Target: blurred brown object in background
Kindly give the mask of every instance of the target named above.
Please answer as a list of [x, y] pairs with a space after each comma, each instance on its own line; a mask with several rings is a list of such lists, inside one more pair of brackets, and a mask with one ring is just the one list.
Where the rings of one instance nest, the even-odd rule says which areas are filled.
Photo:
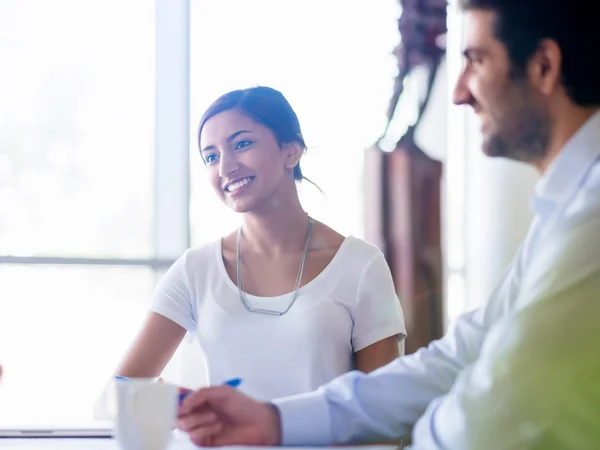
[[[366, 151], [365, 166], [365, 238], [381, 248], [391, 269], [394, 282], [404, 310], [408, 336], [406, 342], [406, 353], [411, 353], [443, 335], [443, 278], [441, 240], [441, 191], [442, 163], [431, 158], [415, 144], [414, 133], [422, 118], [430, 97], [438, 68], [445, 53], [444, 37], [446, 32], [446, 2], [441, 0], [400, 0], [403, 10], [398, 22], [402, 42], [393, 50], [397, 60], [398, 72], [387, 113], [388, 122], [382, 136], [375, 145]], [[425, 66], [429, 72], [427, 91], [419, 107], [419, 113], [415, 123], [408, 127], [393, 149], [382, 148], [382, 142], [390, 140], [389, 130], [402, 96], [406, 76], [417, 67]]]

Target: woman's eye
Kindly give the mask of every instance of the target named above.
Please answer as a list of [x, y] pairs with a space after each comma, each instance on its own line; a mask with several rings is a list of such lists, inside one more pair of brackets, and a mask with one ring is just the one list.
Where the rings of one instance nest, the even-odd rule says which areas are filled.
[[240, 140], [242, 141], [238, 141], [235, 146], [235, 150], [243, 149], [253, 143], [249, 140]]
[[215, 154], [210, 154], [206, 156], [205, 159], [206, 164], [210, 164], [216, 161], [217, 157]]

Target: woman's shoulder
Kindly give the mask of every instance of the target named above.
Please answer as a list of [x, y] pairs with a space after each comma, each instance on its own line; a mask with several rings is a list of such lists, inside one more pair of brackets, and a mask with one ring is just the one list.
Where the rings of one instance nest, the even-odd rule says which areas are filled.
[[344, 244], [346, 237], [327, 225], [319, 221], [315, 221], [312, 238], [311, 237], [312, 243], [311, 247], [315, 249], [328, 249], [336, 251]]
[[372, 260], [378, 257], [383, 258], [383, 254], [378, 247], [370, 243], [365, 240], [351, 235], [345, 236], [326, 225], [320, 223], [320, 234], [322, 242], [326, 242], [328, 247], [336, 250], [340, 255], [344, 261], [351, 261], [353, 264], [365, 266]]
[[386, 265], [385, 257], [379, 248], [363, 239], [351, 235], [345, 238], [342, 257], [343, 256], [344, 265], [353, 267], [352, 271], [361, 277], [368, 270], [378, 270], [382, 264]]
[[182, 256], [185, 260], [187, 267], [200, 265], [203, 266], [214, 261], [216, 252], [220, 250], [221, 238], [212, 240], [194, 247], [189, 248]]
[[183, 278], [188, 286], [192, 287], [197, 291], [211, 285], [211, 284], [219, 275], [220, 271], [219, 260], [220, 256], [221, 239], [215, 239], [187, 249], [177, 260], [173, 265], [169, 271], [174, 277], [177, 274]]
[[383, 253], [381, 251], [377, 246], [361, 238], [350, 235], [345, 240], [353, 252], [358, 256], [359, 255], [365, 258], [370, 259], [376, 256], [380, 256], [383, 257]]

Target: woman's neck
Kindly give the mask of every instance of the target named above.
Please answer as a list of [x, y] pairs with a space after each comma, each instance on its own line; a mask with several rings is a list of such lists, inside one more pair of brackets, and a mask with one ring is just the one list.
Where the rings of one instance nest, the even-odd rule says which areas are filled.
[[294, 185], [294, 192], [286, 198], [280, 198], [271, 202], [268, 208], [260, 208], [260, 210], [244, 213], [242, 233], [242, 238], [245, 247], [257, 252], [274, 256], [283, 253], [300, 251], [304, 248], [308, 225], [308, 214], [303, 210]]

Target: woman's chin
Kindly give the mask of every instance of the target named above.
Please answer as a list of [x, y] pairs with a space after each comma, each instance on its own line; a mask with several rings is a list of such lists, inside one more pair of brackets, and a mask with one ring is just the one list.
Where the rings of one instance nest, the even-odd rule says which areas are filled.
[[233, 211], [233, 212], [243, 214], [241, 213], [246, 213], [251, 211], [253, 207], [253, 202], [247, 201], [250, 199], [227, 199], [226, 203], [227, 207]]

